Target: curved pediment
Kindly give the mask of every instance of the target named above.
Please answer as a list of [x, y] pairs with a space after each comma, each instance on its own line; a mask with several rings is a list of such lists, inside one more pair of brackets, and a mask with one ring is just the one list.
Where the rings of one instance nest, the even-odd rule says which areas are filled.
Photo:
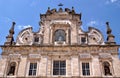
[[33, 41], [33, 38], [32, 27], [30, 27], [25, 29], [24, 29], [19, 33], [17, 38], [16, 45], [32, 45]]
[[89, 44], [88, 42], [89, 45], [94, 44], [101, 45], [99, 44], [104, 44], [104, 39], [102, 33], [97, 29], [93, 27], [89, 27], [88, 38]]
[[97, 29], [93, 27], [89, 27], [89, 30], [86, 32], [84, 32], [81, 28], [79, 31], [79, 35], [78, 36], [79, 40], [79, 44], [83, 44], [92, 45], [103, 45], [104, 43], [104, 38], [101, 32]]

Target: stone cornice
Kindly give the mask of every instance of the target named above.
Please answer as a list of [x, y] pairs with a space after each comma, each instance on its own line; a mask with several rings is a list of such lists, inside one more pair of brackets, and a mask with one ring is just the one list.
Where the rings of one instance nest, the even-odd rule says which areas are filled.
[[45, 44], [41, 44], [43, 45], [0, 45], [0, 47], [95, 47], [93, 46], [98, 47], [120, 47], [120, 45], [81, 45], [75, 44], [71, 45], [73, 44], [69, 45], [53, 45], [47, 44], [49, 45]]
[[50, 55], [58, 53], [59, 54], [63, 54], [68, 55], [66, 54], [73, 55], [78, 55], [80, 53], [89, 53], [93, 55], [97, 55], [96, 54], [98, 55], [100, 53], [111, 53], [112, 55], [116, 54], [114, 55], [118, 54], [118, 50], [119, 46], [115, 45], [106, 46], [106, 45], [101, 46], [95, 45], [93, 45], [89, 46], [91, 45], [85, 46], [74, 45], [68, 46], [52, 46], [48, 45], [46, 46], [1, 46], [3, 51], [2, 54], [3, 55], [7, 55], [13, 53], [11, 54], [15, 53], [19, 53], [23, 55], [27, 55], [31, 53], [32, 55], [32, 53], [37, 54], [46, 54], [44, 55], [50, 54]]

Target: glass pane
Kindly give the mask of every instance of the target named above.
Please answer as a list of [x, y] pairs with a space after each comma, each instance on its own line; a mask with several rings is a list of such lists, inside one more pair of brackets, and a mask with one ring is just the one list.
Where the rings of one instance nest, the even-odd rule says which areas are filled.
[[57, 69], [53, 69], [53, 75], [59, 75], [59, 70]]
[[86, 63], [86, 68], [89, 69], [89, 63]]
[[85, 70], [85, 63], [82, 63], [82, 70]]
[[29, 75], [32, 75], [32, 70], [29, 70]]
[[33, 70], [33, 75], [36, 75], [36, 70]]
[[60, 71], [60, 75], [65, 75], [66, 74], [66, 70], [65, 69], [61, 69]]
[[33, 69], [33, 63], [30, 63], [30, 69]]
[[34, 69], [37, 69], [37, 63], [34, 63]]
[[60, 67], [66, 67], [66, 65], [65, 61], [61, 61], [60, 63]]
[[53, 67], [59, 67], [59, 61], [54, 61]]
[[88, 69], [86, 75], [90, 75], [90, 71]]
[[86, 74], [85, 70], [82, 71], [83, 75], [87, 75]]

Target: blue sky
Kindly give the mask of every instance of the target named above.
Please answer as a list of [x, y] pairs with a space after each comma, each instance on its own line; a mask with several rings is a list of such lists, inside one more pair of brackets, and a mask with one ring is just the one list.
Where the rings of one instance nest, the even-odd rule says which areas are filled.
[[[9, 30], [11, 27], [13, 21], [17, 22], [16, 23], [15, 30], [15, 39], [18, 34], [22, 29], [27, 27], [32, 26], [34, 31], [38, 31], [39, 27], [38, 21], [39, 23], [40, 19], [39, 14], [44, 14], [47, 10], [48, 7], [52, 8], [51, 9], [56, 8], [59, 9], [58, 4], [61, 3], [65, 5], [61, 7], [64, 8], [72, 8], [72, 5], [77, 13], [82, 13], [82, 21], [83, 23], [82, 28], [86, 31], [88, 30], [86, 29], [90, 26], [97, 28], [102, 32], [104, 36], [104, 40], [106, 40], [106, 27], [105, 22], [108, 21], [110, 22], [110, 26], [112, 30], [112, 32], [115, 36], [115, 42], [116, 40], [117, 44], [120, 44], [120, 0], [0, 0], [0, 45], [3, 45], [6, 40], [6, 36], [9, 34]], [[1, 53], [1, 49], [0, 51]]]

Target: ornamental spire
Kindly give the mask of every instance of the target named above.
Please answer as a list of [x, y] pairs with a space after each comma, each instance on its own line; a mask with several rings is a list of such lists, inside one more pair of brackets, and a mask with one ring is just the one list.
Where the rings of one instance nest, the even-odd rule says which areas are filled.
[[15, 44], [13, 34], [14, 36], [14, 30], [15, 22], [12, 22], [12, 26], [9, 31], [9, 35], [6, 37], [7, 41], [6, 40], [5, 45], [14, 45]]
[[107, 30], [107, 34], [111, 34], [112, 31], [109, 25], [109, 22], [106, 22]]
[[109, 25], [109, 22], [106, 22], [107, 30], [107, 40], [106, 44], [115, 44], [116, 42], [114, 40], [115, 37], [112, 33], [111, 34], [112, 30]]
[[15, 21], [14, 23], [13, 21], [11, 29], [9, 31], [9, 35], [12, 36], [13, 36], [14, 32]]

